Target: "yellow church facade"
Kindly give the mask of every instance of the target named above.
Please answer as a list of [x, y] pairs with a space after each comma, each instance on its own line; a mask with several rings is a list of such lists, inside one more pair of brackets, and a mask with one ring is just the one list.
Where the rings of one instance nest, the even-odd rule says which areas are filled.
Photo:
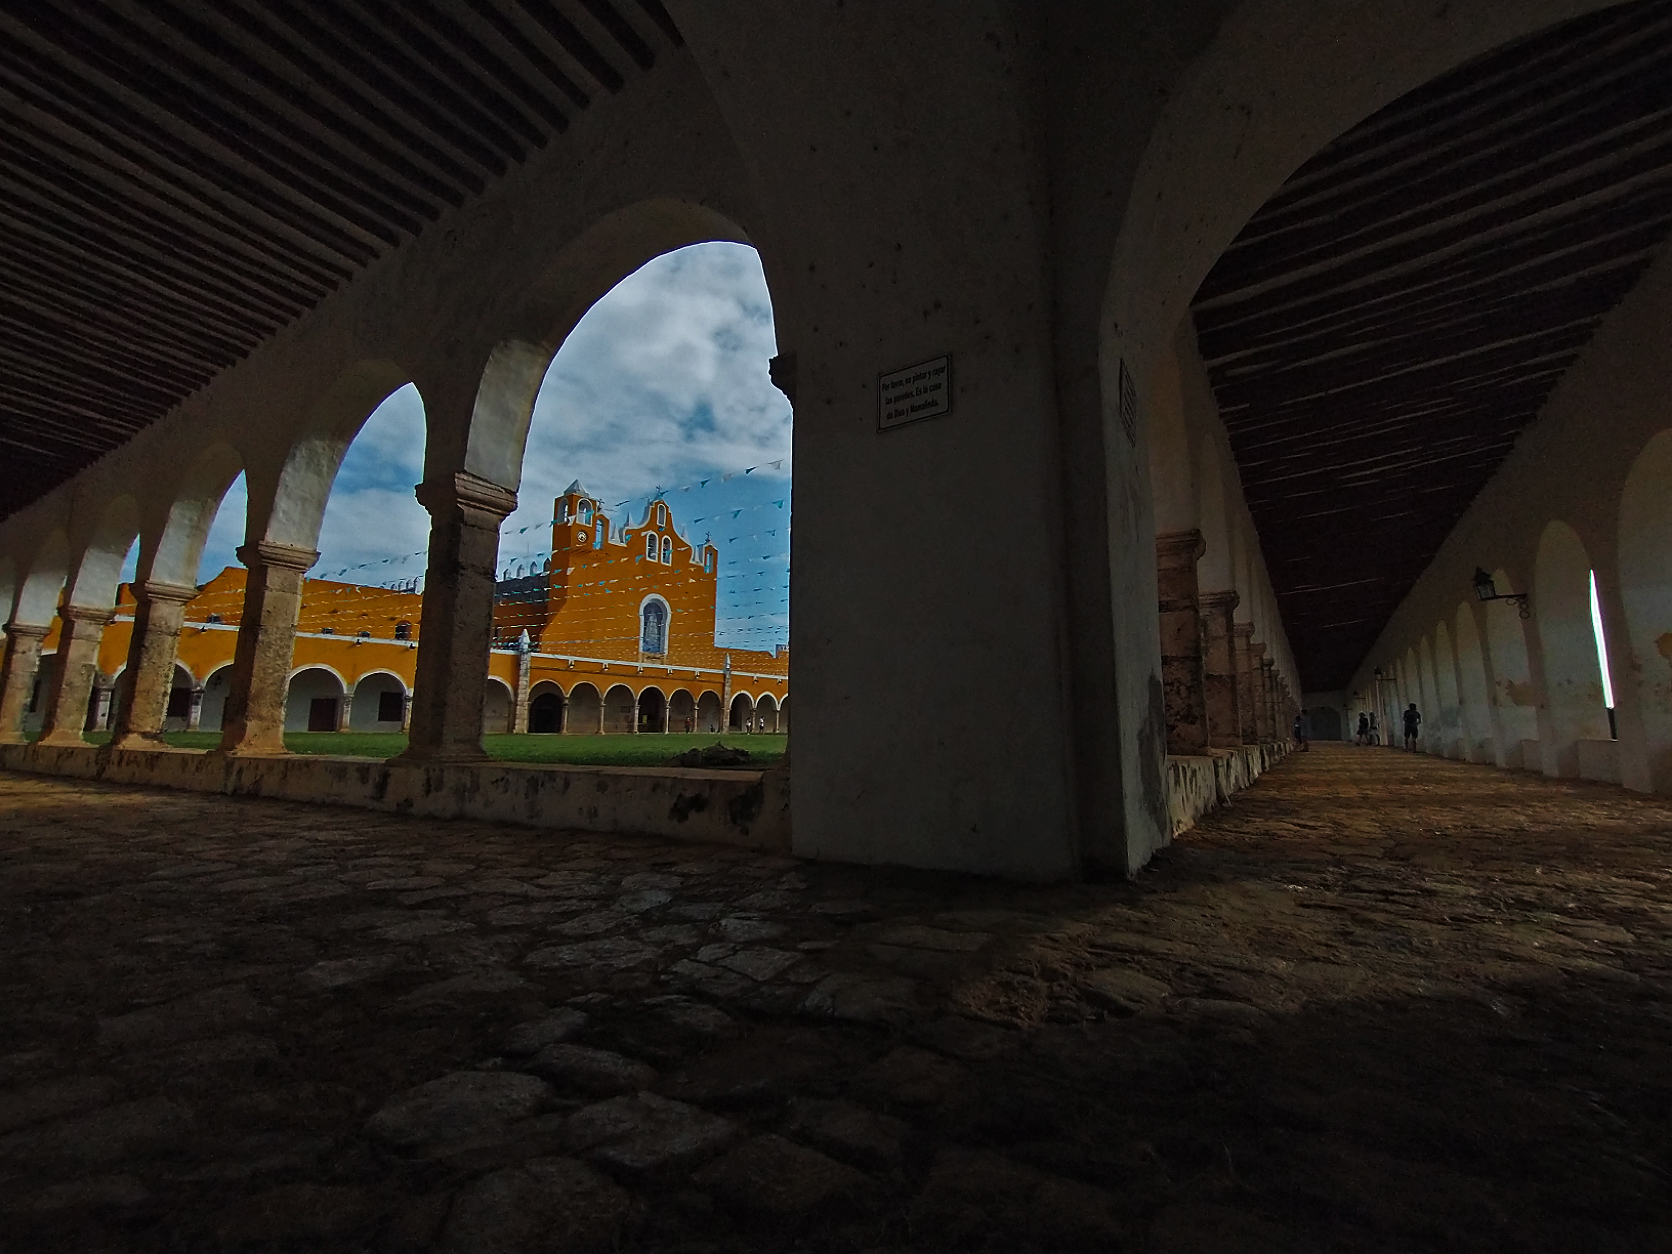
[[[730, 650], [715, 645], [719, 555], [713, 545], [684, 538], [666, 501], [652, 501], [639, 523], [616, 527], [577, 480], [555, 503], [550, 558], [533, 571], [500, 581], [496, 590], [494, 644], [483, 702], [485, 733], [582, 734], [747, 731], [788, 731], [788, 651]], [[304, 583], [286, 705], [286, 730], [399, 732], [407, 725], [415, 676], [423, 598], [419, 591], [310, 579]], [[244, 600], [245, 570], [230, 566], [203, 586], [185, 609], [165, 730], [219, 731]], [[89, 729], [109, 727], [128, 652], [135, 600], [125, 584], [99, 650], [99, 681], [87, 712]], [[57, 620], [45, 640], [30, 722], [38, 723], [59, 634]]]

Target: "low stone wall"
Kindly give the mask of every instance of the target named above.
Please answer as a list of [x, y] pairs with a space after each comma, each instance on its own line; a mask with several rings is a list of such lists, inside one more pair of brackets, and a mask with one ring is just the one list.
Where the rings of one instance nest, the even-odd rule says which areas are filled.
[[0, 745], [0, 769], [128, 784], [332, 804], [428, 817], [485, 819], [539, 827], [606, 833], [632, 833], [784, 851], [789, 849], [788, 772], [489, 763], [425, 766], [398, 765], [372, 759], [297, 755], [266, 758], [234, 758], [193, 750], [115, 750], [90, 746], [52, 747]]
[[1225, 750], [1214, 749], [1204, 756], [1169, 756], [1168, 761], [1168, 789], [1171, 835], [1175, 836], [1193, 826], [1204, 815], [1253, 782], [1264, 771], [1287, 755], [1293, 745], [1288, 741], [1277, 741]]

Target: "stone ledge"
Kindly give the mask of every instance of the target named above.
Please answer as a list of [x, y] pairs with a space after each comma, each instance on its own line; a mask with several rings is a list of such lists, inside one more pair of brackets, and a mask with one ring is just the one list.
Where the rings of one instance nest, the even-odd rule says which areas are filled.
[[1167, 762], [1170, 835], [1175, 836], [1195, 825], [1201, 817], [1253, 783], [1258, 776], [1289, 753], [1293, 746], [1288, 740], [1240, 746], [1234, 749], [1212, 749], [1202, 756], [1169, 756]]
[[235, 758], [188, 749], [122, 750], [91, 746], [0, 746], [0, 769], [115, 783], [339, 805], [426, 817], [483, 819], [538, 827], [615, 834], [637, 834], [780, 851], [789, 850], [788, 782], [783, 772], [529, 764], [492, 762], [422, 766], [393, 765], [376, 759], [306, 755]]

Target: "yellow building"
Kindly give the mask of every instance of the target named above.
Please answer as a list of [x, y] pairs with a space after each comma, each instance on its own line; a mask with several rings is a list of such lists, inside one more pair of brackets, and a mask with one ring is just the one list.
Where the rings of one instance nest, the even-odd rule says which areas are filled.
[[[680, 534], [668, 503], [653, 500], [640, 523], [617, 529], [577, 480], [555, 503], [550, 559], [533, 571], [500, 582], [496, 592], [495, 639], [484, 703], [485, 732], [575, 733], [749, 730], [788, 731], [788, 652], [722, 649], [715, 644], [719, 554], [711, 544], [693, 544]], [[422, 594], [414, 589], [371, 587], [311, 578], [304, 583], [286, 709], [286, 730], [400, 731], [410, 708], [422, 614]], [[187, 603], [165, 730], [219, 730], [245, 592], [245, 569], [228, 566]], [[89, 728], [109, 726], [130, 644], [135, 599], [125, 583], [100, 647], [100, 676], [89, 710]], [[46, 639], [29, 726], [37, 725], [59, 631], [56, 619]]]

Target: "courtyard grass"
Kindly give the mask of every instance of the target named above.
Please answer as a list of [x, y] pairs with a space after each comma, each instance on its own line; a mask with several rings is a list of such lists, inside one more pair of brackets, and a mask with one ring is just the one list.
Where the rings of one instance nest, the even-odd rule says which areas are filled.
[[[484, 738], [484, 747], [492, 760], [512, 762], [631, 766], [663, 766], [674, 754], [719, 743], [749, 751], [752, 760], [766, 766], [781, 759], [787, 744], [787, 734], [680, 734], [544, 735], [492, 735]], [[399, 733], [349, 733], [293, 732], [285, 734], [286, 749], [295, 754], [389, 758], [406, 749], [407, 737]], [[219, 732], [171, 732], [164, 735], [164, 741], [175, 748], [214, 749], [220, 738]], [[97, 745], [109, 742], [109, 733], [88, 733], [88, 739]]]

